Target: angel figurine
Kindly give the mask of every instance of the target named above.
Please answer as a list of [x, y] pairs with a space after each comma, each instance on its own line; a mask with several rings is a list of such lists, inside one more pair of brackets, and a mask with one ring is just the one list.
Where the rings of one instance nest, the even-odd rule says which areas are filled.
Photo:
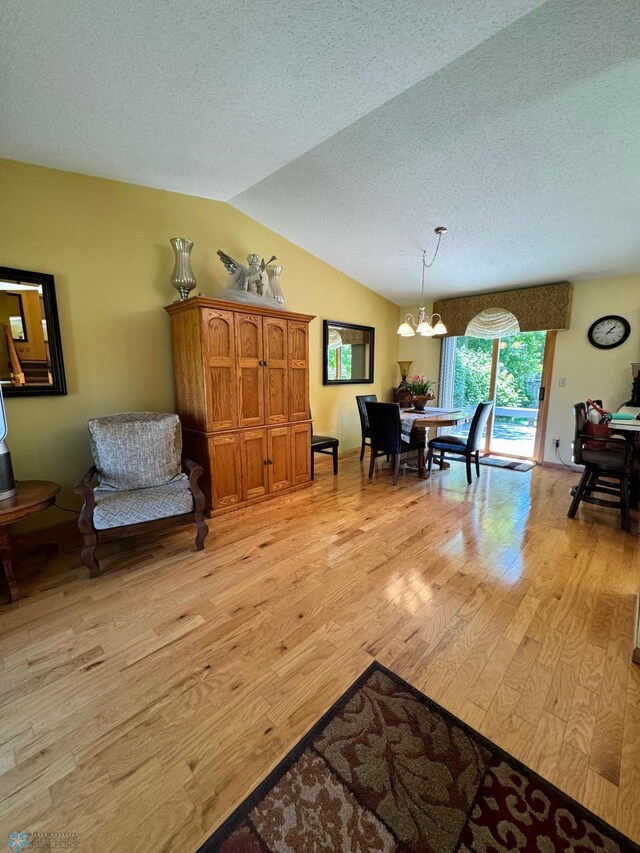
[[244, 291], [264, 297], [271, 297], [268, 277], [266, 271], [266, 266], [277, 258], [273, 255], [266, 264], [264, 259], [253, 253], [247, 256], [248, 268], [218, 249], [217, 254], [230, 276], [227, 285], [227, 289]]

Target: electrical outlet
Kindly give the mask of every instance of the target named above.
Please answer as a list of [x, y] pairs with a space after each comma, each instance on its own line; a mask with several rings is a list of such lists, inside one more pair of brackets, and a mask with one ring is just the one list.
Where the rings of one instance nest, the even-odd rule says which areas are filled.
[[566, 378], [564, 377], [560, 377], [558, 383], [559, 387], [566, 387]]
[[553, 449], [554, 448], [558, 449], [560, 445], [560, 438], [556, 436], [551, 439]]

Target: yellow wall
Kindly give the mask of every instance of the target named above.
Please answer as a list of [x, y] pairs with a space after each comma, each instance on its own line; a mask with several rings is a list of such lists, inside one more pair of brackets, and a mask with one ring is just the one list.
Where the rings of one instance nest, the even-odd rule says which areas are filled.
[[[603, 399], [605, 407], [613, 410], [630, 398], [632, 381], [631, 362], [640, 361], [640, 274], [574, 283], [571, 328], [558, 332], [552, 380], [544, 457], [546, 461], [557, 461], [551, 443], [553, 436], [561, 437], [560, 455], [568, 463], [571, 459], [571, 443], [573, 436], [573, 422], [572, 405], [589, 397]], [[599, 350], [588, 343], [587, 332], [593, 321], [607, 314], [620, 314], [631, 323], [631, 335], [625, 343], [610, 351]], [[567, 381], [564, 387], [559, 386], [560, 379]]]
[[[359, 393], [375, 393], [386, 400], [397, 373], [397, 306], [224, 203], [13, 162], [0, 159], [0, 265], [54, 274], [68, 387], [67, 397], [7, 399], [9, 442], [17, 478], [50, 478], [65, 485], [60, 504], [77, 506], [70, 488], [91, 462], [85, 421], [92, 417], [127, 410], [172, 410], [174, 403], [169, 326], [163, 307], [177, 297], [169, 282], [174, 260], [169, 238], [180, 235], [195, 241], [192, 257], [198, 292], [218, 296], [228, 276], [215, 254], [218, 248], [241, 260], [251, 250], [268, 257], [275, 253], [283, 267], [282, 286], [290, 309], [317, 315], [311, 334], [311, 401], [316, 431], [339, 436], [343, 450], [360, 445], [360, 432], [354, 396]], [[322, 320], [326, 318], [376, 326], [375, 384], [323, 387], [321, 358]], [[54, 508], [40, 519], [47, 524], [69, 518]]]

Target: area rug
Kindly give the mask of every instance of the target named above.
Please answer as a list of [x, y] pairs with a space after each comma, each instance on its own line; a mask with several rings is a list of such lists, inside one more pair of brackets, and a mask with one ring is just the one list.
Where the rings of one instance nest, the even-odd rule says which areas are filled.
[[541, 853], [560, 851], [615, 853], [640, 848], [380, 664], [374, 662], [202, 847], [198, 853], [322, 853], [326, 851], [415, 853], [461, 851], [468, 853], [535, 851]]
[[529, 471], [536, 466], [535, 462], [528, 460], [523, 460], [504, 458], [492, 456], [488, 457], [480, 458], [480, 464], [489, 466], [503, 468], [523, 472]]

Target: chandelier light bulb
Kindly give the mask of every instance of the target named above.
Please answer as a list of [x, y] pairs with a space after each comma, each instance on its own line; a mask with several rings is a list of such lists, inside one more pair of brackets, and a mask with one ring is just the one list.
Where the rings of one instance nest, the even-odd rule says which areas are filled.
[[410, 337], [415, 335], [415, 332], [406, 320], [398, 326], [397, 334], [404, 337]]

